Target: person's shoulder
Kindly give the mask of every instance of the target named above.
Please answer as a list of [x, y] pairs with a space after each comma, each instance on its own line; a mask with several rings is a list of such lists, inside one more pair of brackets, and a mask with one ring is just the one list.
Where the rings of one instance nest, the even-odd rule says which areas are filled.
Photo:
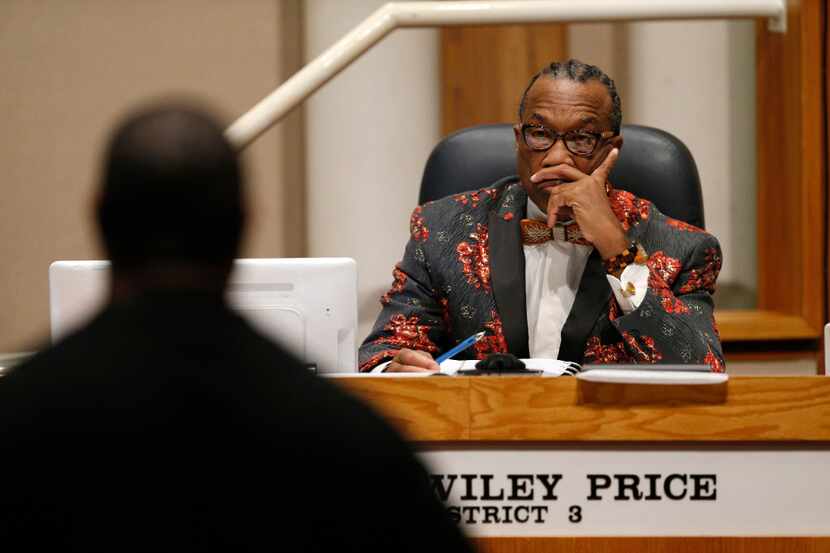
[[[490, 213], [513, 207], [514, 201], [521, 186], [514, 175], [502, 179], [485, 188], [455, 194], [417, 206], [413, 211], [410, 218], [410, 237], [416, 242], [427, 242], [434, 233], [443, 234], [459, 231], [471, 225], [486, 224]], [[446, 244], [451, 240], [438, 240]]]
[[661, 243], [675, 243], [693, 248], [703, 245], [720, 248], [716, 237], [704, 229], [678, 219], [673, 218], [663, 213], [650, 201], [623, 190], [615, 190], [615, 194], [612, 208], [625, 225], [630, 228], [645, 223], [644, 227], [643, 238], [657, 241]]
[[[255, 330], [246, 322], [239, 320], [244, 329], [237, 331], [239, 358], [237, 362], [241, 367], [256, 368], [249, 376], [257, 381], [253, 387], [259, 397], [272, 405], [274, 414], [307, 429], [314, 436], [313, 427], [329, 429], [342, 438], [341, 430], [355, 437], [368, 436], [374, 439], [379, 434], [388, 435], [388, 426], [373, 410], [347, 392], [336, 381], [338, 377], [318, 376], [292, 353]], [[263, 390], [269, 390], [265, 395], [259, 395]]]
[[342, 441], [346, 435], [352, 443], [361, 443], [368, 447], [356, 455], [371, 454], [376, 446], [385, 446], [399, 447], [400, 441], [397, 434], [374, 409], [348, 391], [345, 380], [358, 377], [339, 377], [335, 375], [317, 375], [304, 367], [292, 363], [287, 366], [279, 368], [278, 385], [272, 388], [273, 395], [271, 400], [280, 418], [291, 421], [292, 428], [288, 433], [301, 436], [313, 436], [324, 449]]
[[654, 215], [651, 222], [651, 227], [665, 236], [670, 240], [680, 241], [697, 247], [704, 245], [707, 247], [720, 247], [717, 237], [704, 229], [678, 219], [673, 218], [664, 214], [654, 207]]
[[35, 349], [35, 353], [23, 361], [9, 368], [3, 376], [1, 391], [5, 391], [19, 385], [41, 381], [45, 383], [54, 383], [60, 378], [72, 373], [64, 368], [70, 366], [80, 367], [96, 358], [97, 346], [108, 341], [105, 332], [108, 327], [108, 311], [104, 310], [87, 323], [53, 343], [43, 340]]
[[481, 211], [486, 212], [498, 206], [504, 199], [509, 190], [518, 185], [518, 178], [514, 176], [508, 176], [484, 188], [453, 194], [437, 200], [431, 201], [416, 207], [413, 213], [413, 217], [420, 216], [427, 218], [440, 215], [444, 215], [449, 212], [468, 212]]
[[[361, 535], [352, 541], [366, 550], [429, 550], [444, 546], [449, 551], [470, 551], [460, 533], [429, 485], [429, 473], [418, 459], [412, 446], [370, 406], [349, 392], [346, 383], [352, 378], [314, 377], [294, 391], [295, 405], [291, 417], [284, 420], [278, 432], [271, 432], [270, 437], [282, 444], [279, 460], [283, 471], [293, 474], [293, 482], [283, 485], [282, 492], [304, 503], [315, 497], [325, 498], [327, 509], [314, 509], [307, 516], [320, 527], [315, 539], [334, 542], [365, 520], [366, 513], [372, 513], [372, 525], [379, 531]], [[405, 536], [405, 530], [414, 520], [424, 521], [428, 529], [416, 536]]]

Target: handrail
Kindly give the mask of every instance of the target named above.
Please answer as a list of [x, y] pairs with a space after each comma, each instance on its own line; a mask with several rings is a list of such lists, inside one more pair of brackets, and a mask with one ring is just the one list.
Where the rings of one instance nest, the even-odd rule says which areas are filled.
[[403, 27], [413, 28], [473, 24], [507, 24], [553, 22], [743, 18], [768, 17], [770, 31], [786, 32], [786, 0], [581, 0], [577, 1], [547, 0], [503, 1], [399, 2], [387, 3], [235, 121], [225, 132], [227, 138], [238, 149], [242, 149], [282, 118], [292, 109], [396, 28]]

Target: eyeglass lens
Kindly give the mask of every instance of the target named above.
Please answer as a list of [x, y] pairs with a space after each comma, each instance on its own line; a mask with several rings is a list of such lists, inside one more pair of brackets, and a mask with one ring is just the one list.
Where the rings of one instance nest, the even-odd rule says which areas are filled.
[[529, 147], [535, 150], [546, 150], [550, 148], [560, 136], [563, 139], [568, 150], [572, 153], [578, 155], [590, 155], [595, 149], [597, 142], [597, 137], [591, 134], [576, 132], [569, 132], [562, 135], [558, 135], [543, 127], [526, 127], [524, 131], [524, 138]]

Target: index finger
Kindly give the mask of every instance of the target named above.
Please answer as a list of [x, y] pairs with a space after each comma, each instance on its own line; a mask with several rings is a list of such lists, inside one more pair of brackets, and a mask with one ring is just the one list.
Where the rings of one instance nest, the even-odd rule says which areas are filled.
[[406, 365], [415, 367], [419, 367], [426, 370], [436, 371], [441, 369], [438, 364], [437, 364], [429, 353], [417, 350], [405, 349], [401, 349], [395, 357], [394, 360], [402, 365]]
[[390, 362], [385, 371], [389, 373], [400, 372], [415, 372], [432, 373], [436, 371], [418, 366], [403, 364], [396, 361]]
[[600, 165], [592, 172], [592, 176], [601, 178], [603, 185], [607, 180], [609, 175], [619, 156], [619, 152], [618, 148], [613, 148]]

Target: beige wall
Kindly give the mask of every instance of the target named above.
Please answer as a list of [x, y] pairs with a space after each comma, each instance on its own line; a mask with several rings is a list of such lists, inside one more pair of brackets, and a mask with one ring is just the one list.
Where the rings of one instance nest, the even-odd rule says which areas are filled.
[[[409, 216], [417, 203], [418, 191], [425, 162], [431, 150], [440, 138], [440, 110], [437, 30], [398, 29], [311, 97], [306, 104], [307, 123], [308, 229], [309, 254], [313, 256], [348, 256], [356, 259], [359, 273], [358, 306], [359, 315], [358, 344], [368, 334], [380, 310], [379, 297], [391, 286], [393, 265], [400, 260], [409, 235]], [[306, 0], [305, 5], [306, 54], [310, 61], [383, 4], [386, 0]]]
[[[126, 0], [55, 0], [45, 1], [3, 0], [0, 4], [0, 114], [0, 175], [3, 197], [0, 216], [0, 352], [27, 350], [48, 333], [47, 267], [55, 259], [102, 258], [90, 220], [90, 202], [98, 172], [99, 155], [107, 130], [124, 111], [142, 100], [172, 94], [195, 95], [219, 109], [227, 119], [239, 115], [285, 78], [299, 59], [300, 1], [250, 0], [239, 2], [192, 0], [131, 2]], [[296, 117], [260, 138], [244, 155], [252, 190], [253, 222], [244, 256], [303, 255], [301, 136], [297, 137], [298, 121]]]
[[696, 160], [702, 183], [707, 229], [720, 239], [725, 258], [715, 303], [752, 308], [757, 283], [756, 223], [755, 53], [754, 23], [750, 21], [685, 21], [612, 24], [582, 24], [569, 26], [569, 50], [571, 55], [604, 68], [617, 82], [623, 104], [624, 122], [660, 127], [679, 137], [688, 146]]

